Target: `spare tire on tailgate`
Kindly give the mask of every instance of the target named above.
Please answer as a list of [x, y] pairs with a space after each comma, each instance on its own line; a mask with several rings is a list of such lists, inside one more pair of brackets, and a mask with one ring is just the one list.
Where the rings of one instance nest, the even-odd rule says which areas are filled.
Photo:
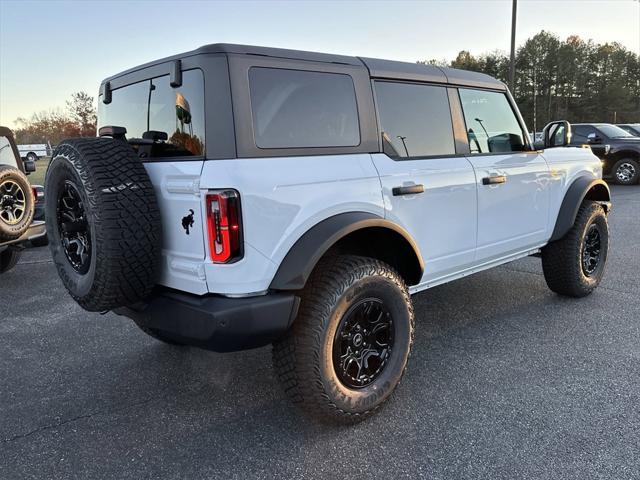
[[72, 297], [85, 309], [91, 311], [105, 311], [139, 302], [150, 294], [158, 275], [161, 247], [161, 219], [153, 186], [142, 163], [128, 144], [123, 141], [109, 138], [78, 138], [64, 141], [56, 148], [47, 173], [45, 189], [45, 214], [50, 247], [59, 276]]
[[29, 227], [33, 219], [35, 203], [30, 183], [24, 174], [19, 170], [13, 167], [6, 165], [0, 165], [0, 243], [17, 239], [23, 235]]

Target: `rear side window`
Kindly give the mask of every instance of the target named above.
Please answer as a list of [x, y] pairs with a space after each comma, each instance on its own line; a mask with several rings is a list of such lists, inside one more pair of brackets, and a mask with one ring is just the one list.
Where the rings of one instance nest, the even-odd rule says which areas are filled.
[[0, 136], [0, 165], [7, 165], [16, 168], [18, 168], [17, 158], [13, 149], [10, 141], [8, 137], [4, 136]]
[[580, 144], [584, 143], [588, 143], [588, 135], [591, 133], [596, 133], [595, 128], [589, 126], [579, 125], [577, 126], [572, 126], [572, 136], [571, 143], [576, 143]]
[[467, 133], [471, 154], [498, 153], [518, 152], [524, 150], [525, 144], [522, 130], [515, 114], [504, 93], [467, 89], [460, 89], [459, 92], [466, 125]]
[[112, 92], [112, 101], [109, 105], [99, 102], [99, 126], [124, 126], [127, 130], [127, 138], [137, 149], [140, 157], [204, 156], [204, 86], [203, 75], [200, 70], [183, 71], [182, 87], [171, 88], [168, 75], [141, 82], [117, 89]]
[[360, 145], [360, 134], [357, 105], [353, 81], [350, 75], [294, 70], [254, 67], [249, 70], [249, 84], [254, 135], [256, 146], [263, 149], [278, 148], [350, 147]]
[[376, 98], [385, 148], [385, 152], [395, 158], [405, 158], [448, 155], [455, 153], [455, 148], [451, 116], [446, 88], [435, 86], [375, 81]]

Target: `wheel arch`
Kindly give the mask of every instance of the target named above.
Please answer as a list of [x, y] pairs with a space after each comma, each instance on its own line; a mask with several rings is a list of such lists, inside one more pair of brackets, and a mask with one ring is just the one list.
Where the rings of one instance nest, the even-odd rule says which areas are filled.
[[560, 240], [571, 228], [575, 222], [580, 207], [584, 200], [596, 201], [602, 204], [607, 212], [611, 209], [611, 196], [609, 186], [601, 179], [595, 179], [583, 176], [575, 180], [567, 190], [561, 205], [550, 241]]
[[612, 161], [616, 162], [620, 160], [629, 158], [640, 162], [640, 152], [635, 150], [623, 149], [625, 150], [620, 150], [615, 152], [612, 156]]
[[330, 252], [356, 254], [373, 257], [386, 262], [396, 268], [407, 284], [412, 285], [419, 283], [424, 270], [424, 262], [417, 243], [405, 229], [395, 223], [373, 214], [365, 212], [349, 212], [332, 216], [318, 223], [301, 236], [290, 249], [281, 263], [270, 285], [271, 290], [299, 290], [303, 288], [316, 265], [323, 256]]

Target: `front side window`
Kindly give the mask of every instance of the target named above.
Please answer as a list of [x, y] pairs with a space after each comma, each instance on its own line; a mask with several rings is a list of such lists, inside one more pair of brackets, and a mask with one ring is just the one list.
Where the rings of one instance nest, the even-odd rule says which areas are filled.
[[515, 114], [504, 93], [469, 89], [458, 89], [465, 120], [467, 133], [471, 154], [501, 153], [518, 152], [523, 151], [525, 147], [523, 132]]
[[449, 155], [455, 153], [454, 137], [446, 87], [391, 82], [375, 81], [375, 88], [376, 98], [385, 147], [385, 152], [396, 158], [410, 158], [430, 156]]
[[254, 67], [249, 70], [250, 95], [254, 135], [256, 146], [263, 149], [278, 148], [351, 147], [360, 145], [360, 134], [357, 105], [353, 81], [350, 75], [307, 71]]
[[99, 102], [98, 126], [121, 126], [127, 129], [127, 138], [142, 158], [151, 157], [204, 156], [204, 84], [203, 75], [200, 70], [183, 71], [182, 86], [175, 88], [171, 87], [168, 75], [137, 83], [113, 90], [111, 103], [106, 104]]

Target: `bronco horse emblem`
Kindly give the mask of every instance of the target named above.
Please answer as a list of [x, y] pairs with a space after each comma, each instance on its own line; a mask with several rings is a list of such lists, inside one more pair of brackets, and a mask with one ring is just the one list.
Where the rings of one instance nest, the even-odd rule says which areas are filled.
[[193, 227], [194, 223], [194, 211], [191, 209], [189, 209], [189, 214], [182, 218], [182, 226], [185, 230], [187, 235], [191, 234], [190, 233], [190, 228]]

